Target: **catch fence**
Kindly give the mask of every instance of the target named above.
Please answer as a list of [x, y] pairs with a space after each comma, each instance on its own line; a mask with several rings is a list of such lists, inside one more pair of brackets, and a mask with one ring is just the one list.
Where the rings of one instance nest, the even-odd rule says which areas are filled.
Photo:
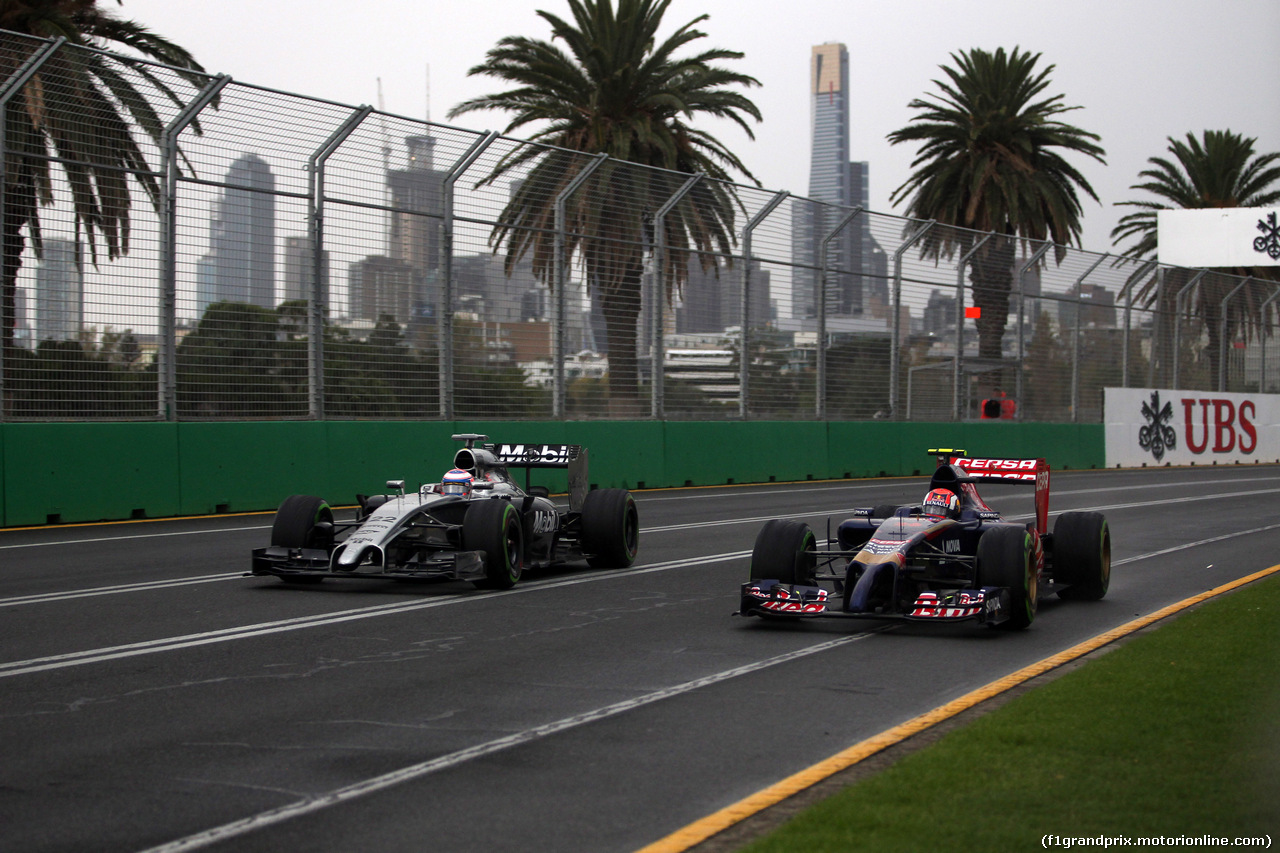
[[[1273, 337], [1280, 286], [1265, 282], [959, 229], [621, 162], [148, 63], [138, 59], [0, 32], [0, 137], [5, 346], [1, 348], [4, 420], [487, 419], [741, 419], [961, 421], [990, 416], [1045, 422], [1099, 422], [1105, 386], [1274, 392], [1280, 384]], [[121, 157], [102, 110], [121, 116], [136, 157]]]

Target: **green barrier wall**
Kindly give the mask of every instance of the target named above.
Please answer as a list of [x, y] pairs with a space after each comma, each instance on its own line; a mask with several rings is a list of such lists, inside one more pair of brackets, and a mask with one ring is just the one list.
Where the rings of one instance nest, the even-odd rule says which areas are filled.
[[[353, 504], [355, 493], [383, 493], [387, 479], [404, 479], [411, 490], [447, 471], [458, 445], [449, 438], [455, 432], [478, 432], [502, 442], [575, 443], [588, 448], [590, 483], [599, 487], [652, 488], [914, 474], [928, 472], [933, 464], [924, 451], [935, 446], [963, 447], [975, 456], [1045, 457], [1054, 469], [1105, 467], [1103, 425], [982, 423], [946, 424], [878, 422], [418, 422], [344, 421], [336, 422], [136, 423], [44, 423], [0, 424], [2, 526], [10, 526], [272, 510], [290, 493], [318, 494], [336, 504]], [[532, 482], [564, 491], [564, 472], [537, 470]]]

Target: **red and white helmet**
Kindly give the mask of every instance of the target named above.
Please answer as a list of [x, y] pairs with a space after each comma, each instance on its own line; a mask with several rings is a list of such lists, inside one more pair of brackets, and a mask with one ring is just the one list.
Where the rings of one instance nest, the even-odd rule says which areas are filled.
[[938, 488], [931, 491], [926, 495], [922, 503], [922, 513], [930, 517], [955, 519], [959, 517], [960, 511], [960, 502], [958, 496], [950, 490]]
[[466, 496], [470, 494], [473, 483], [473, 476], [465, 470], [455, 468], [447, 472], [442, 479], [441, 494], [448, 495]]

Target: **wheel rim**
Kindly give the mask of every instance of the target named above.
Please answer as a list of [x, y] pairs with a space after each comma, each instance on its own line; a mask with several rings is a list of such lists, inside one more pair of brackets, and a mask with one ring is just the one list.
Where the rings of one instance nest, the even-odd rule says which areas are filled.
[[1111, 565], [1111, 546], [1109, 532], [1104, 530], [1104, 534], [1102, 538], [1100, 559], [1101, 563], [1100, 580], [1101, 591], [1105, 591], [1109, 588], [1109, 584]]
[[638, 548], [638, 514], [633, 503], [628, 503], [628, 506], [624, 523], [624, 547], [629, 558], [633, 558], [637, 552]]
[[518, 580], [522, 569], [521, 550], [522, 538], [519, 526], [509, 514], [505, 529], [504, 542], [505, 560], [509, 577], [513, 580]]

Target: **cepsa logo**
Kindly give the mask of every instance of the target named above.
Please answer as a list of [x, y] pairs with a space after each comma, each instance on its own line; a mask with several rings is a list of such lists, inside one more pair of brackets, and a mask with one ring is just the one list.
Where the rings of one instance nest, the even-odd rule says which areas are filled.
[[[1188, 449], [1194, 454], [1202, 454], [1207, 451], [1215, 453], [1251, 453], [1257, 448], [1256, 409], [1254, 401], [1246, 400], [1236, 403], [1228, 399], [1200, 398], [1183, 398], [1181, 401], [1185, 417], [1185, 438]], [[1212, 426], [1209, 421], [1212, 413]]]

